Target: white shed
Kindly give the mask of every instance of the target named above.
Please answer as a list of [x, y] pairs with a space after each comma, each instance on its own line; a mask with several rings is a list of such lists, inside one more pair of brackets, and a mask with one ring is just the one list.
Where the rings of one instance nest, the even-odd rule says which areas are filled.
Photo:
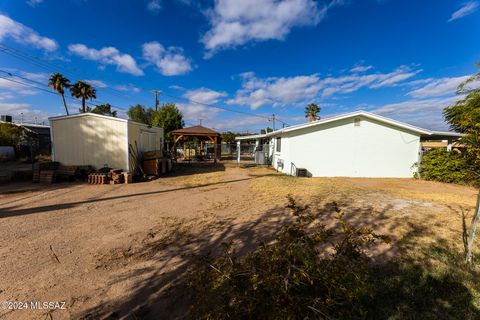
[[296, 175], [298, 169], [306, 169], [309, 176], [333, 177], [337, 176], [356, 177], [412, 177], [415, 170], [414, 164], [420, 162], [422, 154], [421, 145], [421, 137], [445, 136], [453, 138], [461, 136], [459, 134], [446, 132], [434, 132], [363, 111], [358, 111], [286, 128], [262, 135], [238, 137], [237, 145], [243, 140], [256, 140], [258, 145], [260, 140], [269, 141], [267, 155], [271, 161], [271, 165], [279, 171], [291, 175]]
[[163, 129], [124, 119], [91, 113], [83, 113], [74, 115], [54, 117], [49, 118], [50, 122], [52, 145], [52, 159], [66, 165], [90, 165], [98, 169], [105, 166], [122, 169], [128, 171], [133, 169], [130, 162], [129, 151], [131, 145], [135, 153], [158, 150], [162, 150], [164, 139], [164, 133]]

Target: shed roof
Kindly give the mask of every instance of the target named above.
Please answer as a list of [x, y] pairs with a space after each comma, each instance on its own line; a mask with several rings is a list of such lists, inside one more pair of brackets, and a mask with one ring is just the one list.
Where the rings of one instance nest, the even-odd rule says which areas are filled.
[[126, 122], [133, 123], [148, 127], [153, 127], [150, 125], [146, 124], [135, 121], [129, 119], [125, 119], [117, 117], [110, 116], [89, 112], [85, 112], [87, 113], [79, 113], [67, 115], [49, 117], [48, 120], [51, 121], [67, 119], [73, 118], [84, 117], [95, 117], [99, 118], [108, 119], [114, 121]]
[[418, 133], [422, 136], [442, 136], [461, 137], [462, 134], [454, 132], [440, 132], [428, 130], [405, 123], [381, 116], [365, 111], [360, 110], [355, 112], [347, 113], [307, 123], [288, 127], [271, 132], [266, 134], [262, 134], [247, 136], [236, 137], [236, 140], [248, 140], [264, 138], [278, 135], [284, 133], [298, 130], [310, 127], [316, 126], [349, 118], [361, 116], [382, 122], [394, 126], [412, 131]]
[[193, 135], [207, 135], [214, 136], [216, 135], [220, 136], [220, 133], [217, 132], [209, 128], [204, 127], [200, 125], [196, 125], [196, 126], [189, 127], [175, 130], [173, 132], [174, 134]]

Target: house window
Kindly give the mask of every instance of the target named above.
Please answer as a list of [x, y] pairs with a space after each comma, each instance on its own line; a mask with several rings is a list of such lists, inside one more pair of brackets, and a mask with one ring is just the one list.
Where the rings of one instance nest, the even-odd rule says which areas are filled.
[[354, 121], [354, 125], [355, 127], [359, 127], [361, 124], [361, 119], [359, 118], [355, 118]]
[[279, 138], [276, 138], [276, 152], [281, 152], [281, 137], [277, 137]]

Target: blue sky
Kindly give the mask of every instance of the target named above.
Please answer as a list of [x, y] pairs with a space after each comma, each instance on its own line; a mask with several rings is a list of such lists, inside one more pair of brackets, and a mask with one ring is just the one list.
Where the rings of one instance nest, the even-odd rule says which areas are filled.
[[[25, 121], [45, 121], [50, 116], [63, 114], [63, 106], [59, 97], [45, 91], [48, 75], [58, 70], [72, 81], [87, 80], [97, 88], [97, 100], [91, 103], [110, 102], [123, 117], [128, 107], [137, 103], [152, 106], [154, 99], [149, 89], [163, 89], [159, 102], [174, 102], [180, 107], [188, 124], [202, 124], [221, 130], [248, 131], [253, 132], [272, 125], [268, 118], [273, 114], [288, 125], [306, 122], [303, 111], [306, 104], [313, 102], [321, 106], [322, 117], [362, 109], [430, 129], [445, 129], [441, 114], [442, 109], [459, 98], [454, 95], [456, 86], [476, 71], [475, 63], [480, 60], [480, 1], [426, 0], [212, 0], [208, 1], [178, 0], [98, 0], [3, 0], [0, 4], [0, 78], [0, 114], [12, 114], [18, 121], [22, 112]], [[78, 111], [79, 101], [68, 97], [67, 102], [72, 113]], [[232, 111], [213, 108], [206, 105], [220, 106]]]

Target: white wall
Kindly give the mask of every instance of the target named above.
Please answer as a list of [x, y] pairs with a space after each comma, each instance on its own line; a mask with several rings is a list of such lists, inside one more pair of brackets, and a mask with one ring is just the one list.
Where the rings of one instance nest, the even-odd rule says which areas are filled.
[[[275, 146], [273, 166], [286, 174], [294, 174], [295, 168], [305, 168], [314, 176], [383, 177], [412, 177], [413, 173], [412, 165], [419, 160], [420, 144], [420, 138], [419, 134], [363, 117], [357, 117], [361, 119], [360, 126], [355, 126], [353, 118], [346, 119], [281, 134], [281, 152], [276, 152], [276, 140], [273, 138]], [[284, 160], [284, 169], [278, 168], [278, 160]]]
[[52, 148], [54, 160], [66, 165], [91, 165], [98, 169], [106, 165], [110, 167], [126, 170], [130, 170], [129, 145], [140, 152], [163, 149], [164, 133], [163, 128], [153, 127], [122, 119], [91, 114], [84, 114], [79, 116], [51, 118]]
[[134, 151], [137, 147], [140, 152], [159, 150], [163, 149], [164, 136], [164, 132], [163, 128], [153, 127], [155, 126], [150, 127], [149, 126], [134, 122], [129, 122], [128, 127], [128, 131], [129, 143], [134, 147]]
[[120, 119], [85, 115], [77, 117], [68, 117], [55, 119], [51, 119], [52, 149], [54, 160], [66, 165], [91, 165], [98, 169], [106, 165], [113, 168], [127, 169], [127, 150], [126, 146], [127, 134], [127, 122]]

